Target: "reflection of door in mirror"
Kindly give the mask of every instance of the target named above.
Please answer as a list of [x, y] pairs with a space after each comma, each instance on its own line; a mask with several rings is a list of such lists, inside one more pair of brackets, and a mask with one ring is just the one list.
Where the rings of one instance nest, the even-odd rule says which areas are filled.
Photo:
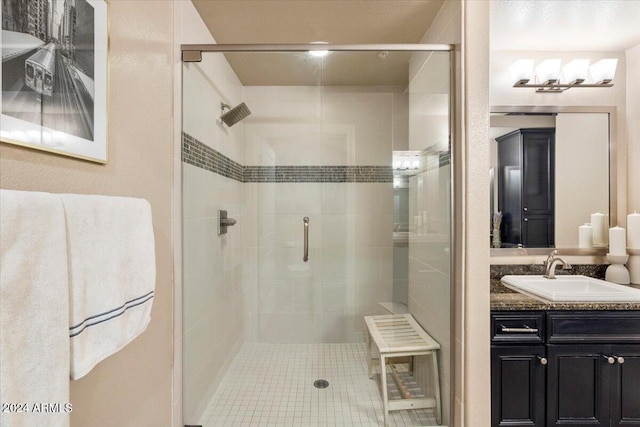
[[596, 212], [609, 213], [609, 115], [605, 113], [539, 113], [493, 114], [491, 118], [491, 167], [495, 169], [494, 197], [492, 212], [503, 210], [502, 236], [503, 247], [516, 247], [520, 245], [531, 248], [542, 247], [578, 248], [578, 227], [590, 221], [590, 215]]
[[504, 247], [554, 247], [554, 141], [555, 129], [520, 129], [496, 138], [498, 159], [498, 210], [504, 214], [501, 230], [501, 239]]

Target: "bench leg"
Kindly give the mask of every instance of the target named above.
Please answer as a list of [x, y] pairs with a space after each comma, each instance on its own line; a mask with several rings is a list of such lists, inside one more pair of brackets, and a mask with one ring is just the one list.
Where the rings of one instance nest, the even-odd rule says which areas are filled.
[[437, 356], [436, 350], [431, 353], [431, 357], [433, 366], [433, 380], [435, 384], [435, 392], [436, 408], [435, 406], [436, 420], [437, 424], [442, 424], [441, 403], [441, 399], [439, 379], [439, 374]]
[[383, 406], [384, 424], [385, 427], [388, 426], [388, 416], [389, 418], [388, 403], [387, 381], [386, 372], [386, 359], [384, 355], [380, 354], [381, 371], [380, 376], [381, 374], [381, 382]]
[[373, 368], [373, 343], [370, 335], [369, 333], [368, 338], [369, 355], [368, 362], [368, 375], [371, 380], [373, 377], [372, 366]]

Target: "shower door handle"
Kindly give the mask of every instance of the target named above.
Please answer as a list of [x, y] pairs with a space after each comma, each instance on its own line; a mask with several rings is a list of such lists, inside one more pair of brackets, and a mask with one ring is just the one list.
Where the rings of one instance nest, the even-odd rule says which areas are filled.
[[304, 216], [303, 220], [304, 232], [304, 238], [303, 261], [306, 262], [308, 261], [308, 240], [309, 222], [309, 218]]

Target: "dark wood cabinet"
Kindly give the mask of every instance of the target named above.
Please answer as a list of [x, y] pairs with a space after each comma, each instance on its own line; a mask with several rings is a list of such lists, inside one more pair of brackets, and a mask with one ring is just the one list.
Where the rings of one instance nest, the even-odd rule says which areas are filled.
[[607, 362], [604, 358], [604, 345], [549, 345], [548, 350], [547, 425], [548, 427], [566, 425], [581, 426], [586, 424], [596, 426], [609, 426], [610, 386], [610, 370]]
[[543, 363], [545, 356], [545, 345], [534, 346], [530, 345], [524, 346], [511, 345], [492, 348], [491, 358], [492, 398], [492, 427], [505, 426], [511, 426], [515, 427], [526, 426], [545, 427], [545, 367]]
[[555, 150], [554, 145], [555, 129], [519, 129], [496, 139], [498, 150], [498, 210], [503, 213], [503, 221], [501, 227], [501, 240], [506, 245], [522, 245], [526, 247], [554, 247], [554, 178]]
[[594, 345], [549, 345], [547, 350], [548, 358], [547, 413], [547, 426], [625, 426], [640, 427], [640, 345], [608, 345], [596, 344]]
[[640, 345], [612, 345], [610, 354], [622, 357], [624, 361], [612, 367], [611, 392], [611, 419], [613, 427], [636, 427], [640, 426]]
[[[493, 331], [491, 353], [492, 427], [503, 426], [575, 426], [640, 427], [640, 312], [636, 311], [551, 311], [544, 314], [540, 312], [492, 312]], [[544, 343], [533, 344], [543, 331]], [[503, 330], [514, 333], [500, 334]], [[542, 364], [543, 356], [548, 363]]]
[[546, 349], [544, 344], [545, 336], [545, 313], [540, 311], [524, 312], [492, 312], [491, 325], [492, 330], [491, 363], [492, 427], [521, 427], [528, 426], [545, 427]]

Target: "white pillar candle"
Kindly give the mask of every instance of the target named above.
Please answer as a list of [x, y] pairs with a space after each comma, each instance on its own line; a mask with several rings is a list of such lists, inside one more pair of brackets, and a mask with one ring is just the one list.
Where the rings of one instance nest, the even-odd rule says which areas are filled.
[[591, 222], [593, 241], [593, 247], [601, 247], [606, 246], [606, 240], [605, 236], [607, 227], [605, 224], [605, 215], [601, 213], [595, 213], [591, 215]]
[[593, 236], [591, 224], [587, 223], [579, 227], [579, 248], [592, 248], [593, 244]]
[[627, 247], [633, 249], [640, 249], [640, 214], [636, 212], [627, 216]]
[[626, 233], [624, 228], [618, 227], [614, 227], [609, 229], [609, 253], [613, 255], [626, 255]]

